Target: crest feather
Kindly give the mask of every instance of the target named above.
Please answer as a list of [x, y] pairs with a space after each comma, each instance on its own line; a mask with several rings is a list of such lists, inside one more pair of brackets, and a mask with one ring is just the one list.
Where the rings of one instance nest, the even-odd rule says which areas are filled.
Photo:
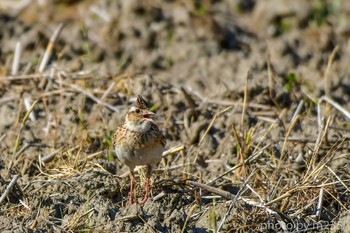
[[146, 109], [148, 108], [147, 106], [147, 102], [141, 97], [143, 96], [138, 95], [135, 103], [135, 106], [141, 108]]

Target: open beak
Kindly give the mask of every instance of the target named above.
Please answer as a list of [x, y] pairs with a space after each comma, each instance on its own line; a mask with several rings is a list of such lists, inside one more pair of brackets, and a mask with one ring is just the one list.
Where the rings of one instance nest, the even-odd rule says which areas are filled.
[[148, 111], [144, 113], [143, 116], [145, 118], [152, 118], [153, 114], [154, 115], [156, 114], [150, 111]]

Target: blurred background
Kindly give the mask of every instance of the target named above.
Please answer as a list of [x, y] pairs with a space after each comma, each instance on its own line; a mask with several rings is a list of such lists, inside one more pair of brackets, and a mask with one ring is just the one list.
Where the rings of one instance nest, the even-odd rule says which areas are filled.
[[350, 34], [350, 2], [345, 0], [224, 0], [140, 1], [134, 0], [126, 1], [92, 0], [80, 1], [68, 0], [64, 1], [26, 0], [19, 1], [3, 0], [0, 3], [1, 38], [0, 36], [1, 74], [9, 73], [9, 69], [17, 41], [21, 41], [23, 49], [21, 68], [31, 72], [38, 69], [38, 64], [55, 29], [61, 23], [66, 24], [55, 45], [55, 50], [50, 61], [70, 72], [98, 67], [100, 75], [115, 75], [124, 72], [136, 73], [145, 72], [156, 74], [157, 78], [175, 84], [185, 84], [209, 97], [225, 94], [229, 90], [241, 91], [248, 68], [255, 74], [251, 85], [262, 88], [266, 87], [267, 57], [268, 53], [275, 71], [283, 86], [287, 82], [288, 74], [294, 73], [305, 81], [317, 86], [316, 90], [311, 86], [310, 91], [317, 95], [320, 88], [315, 80], [322, 79], [329, 55], [337, 44], [342, 45], [338, 56], [343, 60], [335, 65], [337, 76], [332, 82], [338, 83], [349, 74], [349, 55], [348, 41]]

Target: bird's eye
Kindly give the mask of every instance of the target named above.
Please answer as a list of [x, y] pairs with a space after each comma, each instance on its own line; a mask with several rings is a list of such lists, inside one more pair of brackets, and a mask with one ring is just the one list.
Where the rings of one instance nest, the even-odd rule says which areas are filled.
[[136, 113], [140, 113], [142, 111], [140, 109], [136, 109], [135, 111]]

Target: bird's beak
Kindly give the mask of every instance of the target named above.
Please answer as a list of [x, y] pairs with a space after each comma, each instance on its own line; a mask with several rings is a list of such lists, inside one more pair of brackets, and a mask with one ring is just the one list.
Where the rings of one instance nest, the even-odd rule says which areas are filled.
[[144, 118], [152, 118], [154, 114], [155, 115], [156, 114], [150, 111], [146, 111], [143, 115]]

